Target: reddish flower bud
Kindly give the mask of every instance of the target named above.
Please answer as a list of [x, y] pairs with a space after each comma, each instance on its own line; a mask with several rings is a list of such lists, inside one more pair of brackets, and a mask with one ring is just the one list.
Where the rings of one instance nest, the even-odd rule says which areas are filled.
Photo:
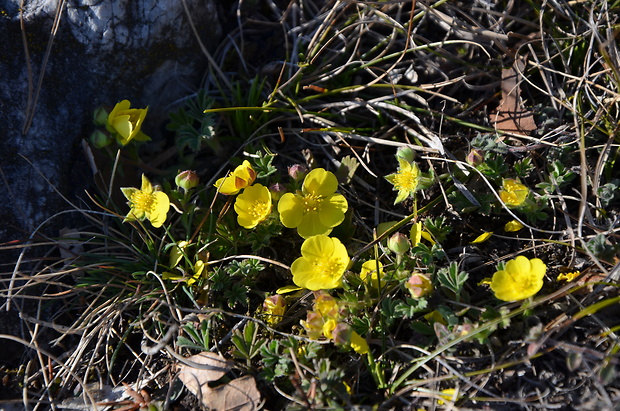
[[288, 168], [288, 173], [290, 177], [297, 181], [304, 179], [308, 172], [308, 168], [303, 165], [299, 164], [295, 164], [289, 167]]
[[178, 187], [182, 188], [186, 191], [197, 186], [199, 181], [199, 178], [195, 172], [190, 170], [186, 170], [178, 174], [175, 178], [175, 182]]
[[418, 273], [413, 273], [405, 285], [408, 290], [413, 298], [417, 299], [422, 297], [432, 292], [433, 288], [432, 284], [429, 278], [425, 275]]

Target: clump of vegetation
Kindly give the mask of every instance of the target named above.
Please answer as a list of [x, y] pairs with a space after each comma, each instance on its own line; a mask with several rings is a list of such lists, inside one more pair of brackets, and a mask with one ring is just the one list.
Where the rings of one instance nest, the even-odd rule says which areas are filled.
[[[618, 242], [618, 91], [620, 64], [613, 34], [617, 27], [606, 1], [563, 4], [562, 8], [525, 2], [506, 10], [503, 2], [334, 2], [272, 3], [289, 43], [275, 56], [234, 55], [231, 46], [217, 56], [229, 78], [212, 76], [208, 85], [171, 114], [169, 152], [156, 168], [139, 148], [149, 143], [147, 109], [133, 109], [126, 99], [109, 110], [97, 109], [91, 149], [107, 156], [112, 172], [101, 176], [91, 210], [80, 210], [89, 222], [88, 228], [73, 230], [55, 243], [62, 250], [80, 247], [28, 278], [44, 279], [40, 308], [58, 307], [46, 298], [63, 298], [62, 309], [31, 332], [32, 341], [23, 343], [40, 354], [19, 370], [24, 389], [36, 403], [73, 404], [77, 395], [94, 405], [94, 394], [129, 381], [134, 409], [165, 409], [173, 403], [189, 404], [185, 388], [206, 408], [349, 409], [362, 406], [383, 409], [432, 409], [437, 406], [540, 408], [573, 404], [610, 408], [618, 398], [617, 366]], [[276, 36], [256, 18], [243, 27]], [[28, 293], [10, 287], [5, 296], [13, 301]], [[76, 349], [55, 355], [66, 344]]]

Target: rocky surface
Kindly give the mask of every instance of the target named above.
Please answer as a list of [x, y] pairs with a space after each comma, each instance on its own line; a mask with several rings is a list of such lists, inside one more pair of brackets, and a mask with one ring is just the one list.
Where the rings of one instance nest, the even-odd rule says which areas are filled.
[[[177, 0], [144, 1], [126, 0], [113, 1], [87, 0], [66, 2], [62, 8], [58, 0], [40, 0], [26, 1], [22, 16], [19, 10], [21, 0], [0, 0], [0, 74], [0, 111], [1, 137], [0, 164], [4, 177], [4, 198], [0, 205], [0, 242], [23, 238], [46, 219], [66, 206], [50, 184], [66, 195], [83, 187], [89, 170], [82, 160], [80, 141], [92, 132], [91, 113], [100, 104], [112, 105], [123, 99], [129, 99], [134, 106], [149, 106], [150, 123], [145, 128], [149, 134], [157, 134], [171, 103], [191, 93], [206, 68], [206, 63], [188, 23], [182, 2]], [[215, 1], [185, 0], [204, 44], [214, 50], [221, 33]], [[38, 80], [56, 18], [59, 22], [30, 124], [28, 106], [34, 101]], [[25, 32], [29, 56], [25, 54], [22, 36]], [[20, 26], [22, 18], [24, 31]]]

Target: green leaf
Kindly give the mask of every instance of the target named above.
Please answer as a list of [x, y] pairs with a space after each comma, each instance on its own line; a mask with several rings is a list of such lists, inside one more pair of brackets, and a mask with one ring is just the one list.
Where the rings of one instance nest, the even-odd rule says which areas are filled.
[[340, 184], [349, 184], [354, 176], [355, 172], [359, 166], [359, 161], [354, 157], [350, 156], [346, 156], [341, 160], [341, 164], [335, 174]]
[[449, 290], [455, 294], [458, 302], [464, 285], [467, 280], [469, 276], [466, 272], [459, 271], [458, 266], [456, 262], [451, 262], [448, 269], [444, 268], [440, 269], [437, 274], [438, 281], [441, 286]]

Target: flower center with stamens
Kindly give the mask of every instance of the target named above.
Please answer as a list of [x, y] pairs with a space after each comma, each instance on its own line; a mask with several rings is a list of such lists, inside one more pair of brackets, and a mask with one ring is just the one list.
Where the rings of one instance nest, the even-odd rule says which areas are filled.
[[149, 212], [153, 210], [155, 201], [155, 196], [149, 193], [142, 191], [138, 191], [134, 193], [131, 199], [131, 202], [136, 210], [145, 212]]
[[400, 171], [395, 177], [395, 188], [398, 190], [405, 190], [410, 191], [414, 190], [417, 186], [418, 182], [418, 175], [413, 171]]
[[259, 200], [255, 200], [252, 204], [248, 211], [251, 216], [256, 219], [264, 217], [265, 215], [269, 213], [269, 208], [270, 204], [266, 202]]
[[314, 265], [317, 271], [322, 273], [332, 278], [340, 277], [344, 271], [343, 265], [339, 260], [335, 259], [322, 259], [320, 260], [315, 260]]
[[310, 194], [303, 197], [303, 202], [304, 214], [306, 213], [315, 212], [319, 212], [322, 199], [320, 196], [312, 195], [314, 194]]

